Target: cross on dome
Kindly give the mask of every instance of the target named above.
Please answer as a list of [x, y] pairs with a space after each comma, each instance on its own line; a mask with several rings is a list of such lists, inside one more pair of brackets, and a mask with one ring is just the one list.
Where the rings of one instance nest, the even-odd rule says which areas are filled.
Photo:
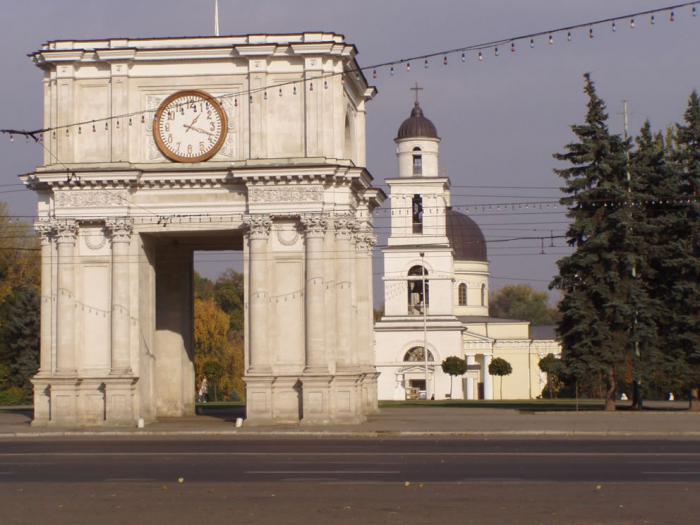
[[415, 104], [419, 106], [419, 91], [421, 91], [425, 89], [421, 87], [420, 87], [418, 83], [419, 82], [416, 82], [414, 87], [411, 87], [410, 90], [415, 91]]

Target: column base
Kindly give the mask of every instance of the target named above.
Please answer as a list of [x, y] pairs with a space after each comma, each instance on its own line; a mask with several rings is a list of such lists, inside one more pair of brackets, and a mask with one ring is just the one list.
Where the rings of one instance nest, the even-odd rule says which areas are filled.
[[34, 418], [31, 426], [85, 427], [90, 426], [119, 426], [135, 424], [137, 418], [134, 413], [137, 377], [118, 378], [102, 377], [76, 378], [38, 376], [32, 379], [34, 387]]

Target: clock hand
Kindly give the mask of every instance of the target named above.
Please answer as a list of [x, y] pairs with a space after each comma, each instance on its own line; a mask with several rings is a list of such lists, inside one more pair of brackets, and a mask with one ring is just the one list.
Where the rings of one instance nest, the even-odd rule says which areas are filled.
[[215, 136], [214, 134], [205, 130], [204, 129], [192, 126], [184, 125], [188, 130], [191, 129], [198, 132], [206, 134], [211, 136]]
[[198, 119], [201, 115], [201, 113], [200, 113], [198, 114], [197, 114], [189, 126], [185, 125], [183, 125], [187, 128], [185, 132], [186, 134], [189, 130], [190, 129], [194, 129], [192, 128], [197, 121]]

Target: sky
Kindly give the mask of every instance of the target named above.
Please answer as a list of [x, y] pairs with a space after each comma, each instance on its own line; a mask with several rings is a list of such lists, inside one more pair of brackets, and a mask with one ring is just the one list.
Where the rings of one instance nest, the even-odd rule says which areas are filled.
[[[393, 140], [400, 124], [410, 113], [414, 93], [408, 89], [417, 81], [422, 86], [421, 105], [441, 136], [441, 168], [452, 180], [454, 206], [472, 205], [468, 213], [479, 223], [488, 241], [517, 237], [561, 236], [567, 225], [562, 209], [503, 206], [495, 204], [558, 200], [560, 183], [552, 170], [559, 165], [552, 157], [574, 138], [569, 128], [585, 116], [582, 74], [590, 71], [602, 98], [607, 102], [611, 130], [623, 132], [622, 101], [628, 100], [630, 131], [634, 134], [648, 118], [657, 130], [680, 121], [691, 90], [700, 88], [700, 16], [693, 18], [688, 7], [676, 11], [675, 22], [661, 15], [653, 26], [647, 17], [638, 18], [634, 30], [626, 23], [596, 28], [592, 40], [585, 29], [575, 31], [569, 43], [564, 35], [555, 35], [551, 46], [546, 36], [536, 40], [534, 48], [519, 42], [514, 53], [504, 46], [497, 58], [490, 50], [481, 62], [471, 53], [463, 64], [459, 54], [449, 56], [445, 67], [440, 57], [428, 64], [413, 63], [410, 73], [398, 68], [393, 76], [379, 68], [377, 80], [367, 73], [379, 93], [367, 108], [367, 166], [379, 186], [398, 173]], [[364, 67], [383, 62], [527, 34], [669, 5], [671, 0], [457, 0], [302, 0], [220, 0], [221, 34], [282, 33], [324, 30], [340, 33], [357, 46], [359, 64]], [[0, 30], [3, 46], [0, 89], [0, 128], [39, 128], [42, 121], [42, 75], [26, 55], [48, 40], [213, 34], [213, 0], [0, 0]], [[492, 290], [521, 281], [543, 291], [556, 271], [555, 261], [567, 252], [562, 239], [533, 239], [508, 242], [488, 242]], [[12, 214], [33, 216], [36, 202], [33, 194], [16, 186], [16, 175], [33, 170], [40, 161], [40, 146], [0, 135], [0, 199], [9, 202]], [[227, 254], [198, 255], [197, 270], [213, 278], [228, 265]], [[381, 304], [381, 253], [375, 255], [375, 300]], [[376, 223], [381, 245], [386, 236], [385, 212], [379, 211]], [[473, 209], [473, 204], [494, 204], [493, 208]]]

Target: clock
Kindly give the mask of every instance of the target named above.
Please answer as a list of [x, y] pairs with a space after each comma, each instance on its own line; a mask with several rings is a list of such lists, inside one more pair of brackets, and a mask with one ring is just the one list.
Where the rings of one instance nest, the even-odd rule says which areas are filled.
[[222, 147], [227, 135], [227, 116], [221, 104], [213, 97], [203, 91], [195, 90], [186, 90], [172, 94], [164, 100], [156, 111], [153, 129], [154, 139], [159, 149], [165, 156], [173, 161], [186, 163], [203, 162], [213, 157]]

